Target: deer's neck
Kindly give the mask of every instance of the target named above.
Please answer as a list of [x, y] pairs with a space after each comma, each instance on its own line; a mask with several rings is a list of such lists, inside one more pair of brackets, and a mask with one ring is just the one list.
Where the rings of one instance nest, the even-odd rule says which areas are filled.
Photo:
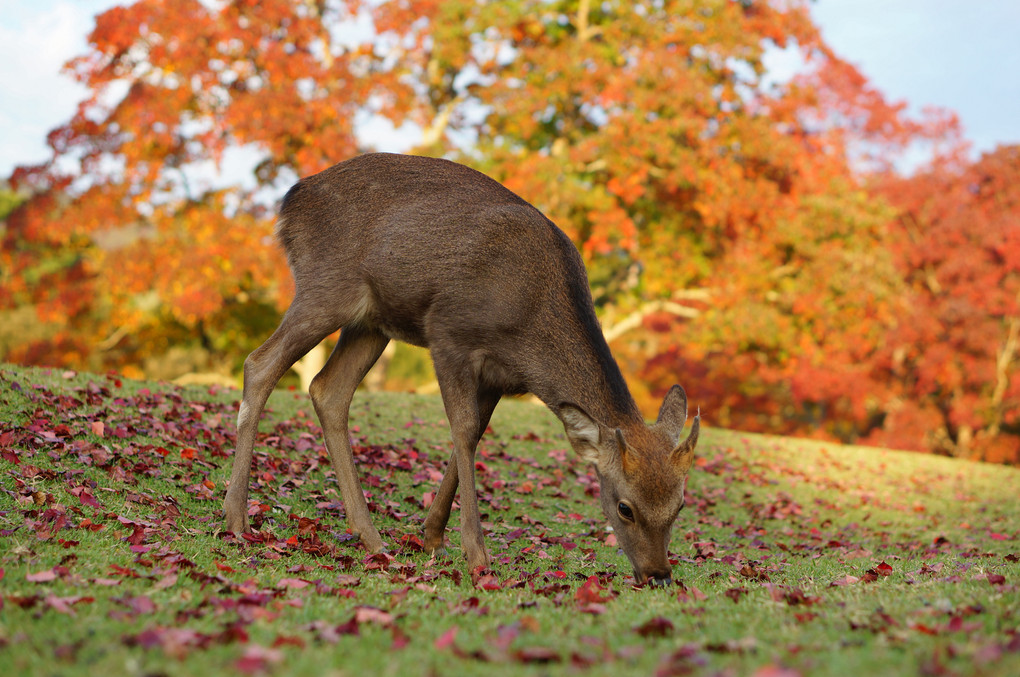
[[532, 391], [555, 412], [561, 404], [568, 403], [582, 408], [597, 421], [611, 427], [629, 428], [643, 423], [643, 419], [615, 360], [600, 330], [596, 333], [584, 332], [583, 338], [579, 337], [547, 357], [546, 377], [540, 386]]

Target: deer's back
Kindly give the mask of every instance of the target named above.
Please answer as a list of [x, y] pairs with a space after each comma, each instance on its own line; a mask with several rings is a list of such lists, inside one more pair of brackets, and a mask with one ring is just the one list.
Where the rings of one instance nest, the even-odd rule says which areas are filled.
[[429, 345], [431, 332], [461, 333], [466, 340], [489, 340], [559, 316], [578, 327], [595, 323], [586, 274], [578, 252], [564, 233], [526, 201], [482, 173], [446, 160], [389, 154], [372, 154], [356, 157], [298, 182], [284, 199], [277, 231], [292, 268], [298, 292], [329, 299], [331, 294], [363, 305], [363, 320], [393, 337], [419, 345]]

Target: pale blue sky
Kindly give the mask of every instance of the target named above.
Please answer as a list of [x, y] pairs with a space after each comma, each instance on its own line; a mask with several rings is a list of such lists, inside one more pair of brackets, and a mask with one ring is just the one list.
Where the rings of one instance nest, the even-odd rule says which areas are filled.
[[[812, 10], [827, 39], [837, 52], [856, 65], [890, 100], [905, 100], [913, 107], [936, 105], [957, 111], [977, 151], [990, 150], [1000, 143], [1020, 143], [1020, 0], [817, 0]], [[82, 51], [95, 13], [118, 3], [109, 0], [0, 0], [0, 177], [7, 176], [16, 165], [42, 162], [48, 157], [44, 141], [48, 131], [70, 117], [85, 91], [59, 72], [63, 62]]]

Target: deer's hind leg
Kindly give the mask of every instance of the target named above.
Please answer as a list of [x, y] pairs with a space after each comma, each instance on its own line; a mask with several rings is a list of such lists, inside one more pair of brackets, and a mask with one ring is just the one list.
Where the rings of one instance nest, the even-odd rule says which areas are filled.
[[276, 331], [245, 360], [243, 394], [238, 414], [235, 452], [229, 484], [223, 504], [225, 515], [225, 530], [239, 534], [251, 531], [247, 513], [247, 502], [253, 451], [260, 417], [269, 396], [281, 378], [293, 364], [327, 336], [341, 327], [349, 318], [342, 314], [325, 312], [319, 304], [303, 303], [301, 297], [296, 297]]
[[349, 526], [370, 552], [381, 552], [385, 546], [371, 518], [354, 462], [349, 436], [349, 408], [357, 387], [384, 350], [389, 340], [383, 333], [355, 325], [344, 328], [338, 342], [324, 367], [312, 381], [309, 390], [314, 407], [323, 429], [327, 450], [340, 487]]

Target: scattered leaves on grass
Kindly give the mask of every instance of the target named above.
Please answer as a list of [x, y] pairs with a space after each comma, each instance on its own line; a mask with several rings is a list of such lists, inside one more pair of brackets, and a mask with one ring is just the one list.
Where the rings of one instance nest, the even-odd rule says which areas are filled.
[[[891, 478], [892, 458], [852, 465], [835, 452], [787, 455], [782, 446], [730, 436], [740, 448], [703, 441], [683, 514], [670, 547], [676, 583], [668, 589], [633, 588], [628, 564], [598, 514], [596, 476], [551, 435], [489, 433], [479, 447], [476, 475], [492, 568], [466, 571], [460, 559], [455, 518], [449, 532], [452, 556], [424, 553], [420, 525], [444, 471], [450, 448], [446, 423], [396, 409], [403, 418], [376, 427], [371, 399], [350, 436], [368, 503], [390, 551], [369, 555], [349, 531], [320, 430], [305, 403], [284, 416], [269, 416], [258, 437], [248, 514], [257, 532], [240, 536], [222, 532], [220, 506], [234, 441], [235, 391], [194, 392], [139, 386], [129, 390], [111, 380], [74, 374], [56, 385], [23, 385], [7, 391], [17, 410], [0, 421], [2, 595], [0, 607], [15, 623], [69, 623], [68, 633], [45, 647], [54, 660], [73, 663], [95, 639], [74, 626], [83, 615], [120, 628], [113, 637], [100, 625], [94, 636], [125, 650], [194, 664], [214, 646], [231, 650], [226, 666], [244, 675], [282, 674], [298, 652], [333, 652], [341, 642], [368, 642], [386, 657], [441, 654], [444, 661], [538, 666], [542, 670], [579, 670], [606, 665], [670, 676], [716, 672], [716, 661], [741, 661], [742, 671], [762, 677], [792, 677], [825, 660], [827, 648], [773, 644], [771, 628], [804, 625], [854, 643], [880, 641], [917, 657], [934, 639], [952, 648], [938, 655], [926, 648], [923, 669], [956, 673], [962, 663], [996, 667], [1020, 653], [1014, 617], [1002, 601], [1017, 593], [1017, 527], [961, 473], [926, 470]], [[719, 628], [720, 620], [736, 612], [758, 619], [754, 637]], [[951, 518], [925, 504], [937, 495], [951, 496], [967, 510]], [[909, 599], [902, 610], [876, 600]], [[616, 646], [597, 633], [631, 638]]]

